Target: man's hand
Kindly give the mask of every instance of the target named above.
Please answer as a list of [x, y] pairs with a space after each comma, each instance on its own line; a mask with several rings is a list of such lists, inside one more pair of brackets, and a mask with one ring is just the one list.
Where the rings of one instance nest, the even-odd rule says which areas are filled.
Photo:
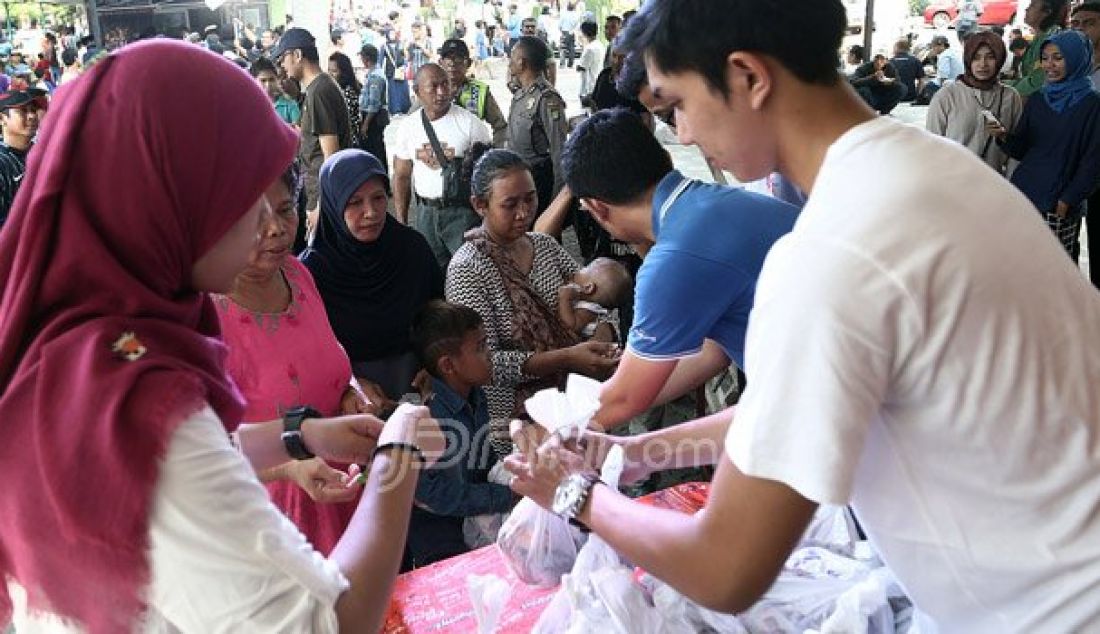
[[355, 499], [359, 494], [360, 489], [354, 480], [359, 471], [358, 465], [352, 465], [348, 473], [334, 469], [319, 458], [309, 460], [292, 462], [287, 467], [287, 476], [308, 494], [313, 501], [321, 503], [334, 503], [345, 502]]
[[[579, 441], [570, 440], [564, 443], [570, 451], [580, 456], [582, 460], [583, 468], [592, 471], [599, 471], [612, 447], [619, 446], [624, 450], [624, 469], [620, 479], [621, 485], [630, 485], [649, 477], [653, 471], [653, 466], [646, 463], [645, 448], [637, 437], [624, 437], [607, 434], [591, 429], [584, 431]], [[534, 463], [537, 459], [539, 450], [544, 445], [552, 442], [551, 446], [563, 444], [559, 436], [552, 436], [540, 425], [514, 419], [510, 426], [510, 433], [517, 456], [522, 456], [527, 463]]]
[[301, 428], [302, 437], [308, 450], [317, 456], [332, 462], [364, 464], [369, 461], [383, 429], [382, 421], [371, 415], [351, 415], [329, 418], [308, 418], [302, 421]]
[[505, 459], [505, 468], [513, 474], [512, 488], [516, 493], [530, 498], [541, 507], [550, 510], [559, 483], [573, 473], [592, 470], [587, 468], [583, 455], [577, 448], [575, 441], [566, 441], [556, 434], [551, 434], [533, 454], [513, 454]]

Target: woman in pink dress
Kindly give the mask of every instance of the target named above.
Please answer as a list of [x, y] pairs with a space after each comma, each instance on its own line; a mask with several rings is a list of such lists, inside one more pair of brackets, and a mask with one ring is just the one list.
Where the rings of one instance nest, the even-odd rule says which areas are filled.
[[[324, 307], [309, 271], [292, 255], [291, 248], [298, 225], [295, 202], [299, 192], [297, 167], [293, 165], [284, 173], [274, 212], [261, 228], [260, 238], [250, 254], [248, 267], [238, 275], [229, 294], [213, 296], [229, 352], [226, 368], [248, 403], [242, 421], [263, 421], [280, 418], [293, 408], [310, 407], [325, 416], [358, 413], [377, 413], [352, 379], [350, 361], [332, 332]], [[292, 461], [260, 473], [274, 503], [294, 522], [319, 552], [327, 555], [340, 538], [356, 507], [360, 488], [346, 486], [350, 474], [315, 458], [302, 461]]]

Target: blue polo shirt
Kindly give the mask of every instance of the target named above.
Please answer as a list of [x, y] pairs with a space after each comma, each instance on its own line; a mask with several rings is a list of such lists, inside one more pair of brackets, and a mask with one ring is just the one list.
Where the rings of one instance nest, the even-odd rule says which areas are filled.
[[678, 359], [698, 353], [707, 337], [717, 342], [731, 360], [743, 368], [745, 335], [756, 285], [765, 257], [773, 244], [792, 229], [798, 213], [796, 207], [772, 198], [734, 188], [694, 181], [674, 170], [659, 182], [653, 199], [653, 227], [656, 241], [637, 274], [635, 294], [635, 318], [627, 342], [628, 349], [638, 357], [650, 360]]

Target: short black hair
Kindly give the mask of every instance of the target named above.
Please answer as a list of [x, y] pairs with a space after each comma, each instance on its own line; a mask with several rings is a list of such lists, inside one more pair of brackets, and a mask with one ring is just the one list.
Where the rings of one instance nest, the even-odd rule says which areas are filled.
[[585, 21], [580, 26], [581, 33], [590, 40], [596, 39], [599, 31], [598, 26], [595, 22]]
[[437, 378], [441, 378], [438, 365], [441, 356], [458, 354], [464, 338], [470, 333], [477, 330], [483, 323], [481, 316], [473, 309], [463, 305], [437, 299], [431, 301], [422, 308], [413, 319], [410, 331], [410, 341], [418, 360], [428, 373]]
[[605, 22], [613, 22], [621, 24], [623, 20], [620, 16], [616, 15], [610, 15], [605, 18]]
[[730, 94], [726, 79], [727, 57], [735, 51], [748, 51], [772, 57], [803, 82], [831, 86], [839, 82], [837, 54], [847, 27], [846, 13], [841, 0], [818, 0], [799, 2], [788, 0], [663, 0], [647, 3], [638, 16], [646, 15], [644, 28], [633, 33], [636, 40], [632, 48], [640, 49], [661, 70], [667, 72], [693, 71], [701, 74], [710, 87], [724, 96]]
[[1040, 23], [1039, 27], [1040, 31], [1045, 31], [1057, 25], [1064, 26], [1066, 11], [1068, 4], [1068, 0], [1042, 0], [1044, 7], [1048, 13]]
[[378, 48], [371, 44], [364, 44], [359, 52], [361, 58], [365, 61], [370, 61], [372, 66], [377, 63], [379, 56], [379, 52]]
[[74, 49], [65, 49], [62, 51], [61, 58], [62, 64], [65, 66], [72, 66], [76, 62], [77, 58], [77, 51]]
[[278, 76], [278, 72], [273, 62], [266, 58], [260, 57], [251, 64], [249, 71], [252, 77], [258, 77], [261, 72], [269, 71]]
[[514, 48], [518, 48], [521, 52], [521, 55], [536, 72], [541, 72], [546, 70], [550, 56], [550, 50], [546, 43], [539, 38], [534, 36], [521, 36], [515, 43]]
[[307, 46], [300, 48], [302, 53], [303, 59], [315, 65], [319, 65], [319, 54], [317, 46]]
[[866, 60], [866, 56], [864, 46], [856, 44], [858, 45], [853, 45], [848, 49], [848, 54], [853, 57], [859, 62], [863, 62]]
[[1071, 15], [1075, 15], [1080, 12], [1091, 12], [1100, 14], [1100, 2], [1088, 1], [1090, 2], [1083, 2], [1072, 9]]
[[647, 85], [648, 80], [643, 55], [635, 52], [627, 54], [615, 80], [615, 86], [618, 93], [626, 99], [637, 99], [643, 87]]
[[[580, 124], [567, 141], [563, 151], [562, 164], [565, 179], [575, 197], [596, 199], [612, 204], [626, 204], [636, 201], [674, 169], [671, 157], [636, 113], [619, 108], [597, 112]], [[631, 157], [626, 162], [621, 157]]]

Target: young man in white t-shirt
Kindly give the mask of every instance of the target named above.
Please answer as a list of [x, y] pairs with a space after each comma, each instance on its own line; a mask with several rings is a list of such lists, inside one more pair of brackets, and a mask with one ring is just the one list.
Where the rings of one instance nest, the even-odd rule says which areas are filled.
[[580, 89], [580, 96], [582, 104], [587, 102], [595, 86], [596, 80], [603, 67], [603, 61], [605, 54], [603, 45], [598, 39], [598, 25], [594, 22], [583, 22], [580, 27], [582, 38], [585, 43], [578, 65], [581, 80]]
[[403, 223], [409, 223], [412, 203], [416, 202], [416, 212], [411, 225], [424, 235], [444, 272], [451, 256], [463, 244], [465, 232], [481, 223], [481, 219], [471, 208], [468, 198], [447, 198], [444, 186], [444, 168], [432, 146], [424, 121], [426, 114], [447, 162], [454, 162], [454, 168], [461, 170], [461, 160], [477, 142], [492, 144], [492, 135], [486, 124], [466, 109], [455, 105], [446, 72], [437, 64], [425, 64], [418, 72], [415, 79], [416, 94], [423, 108], [406, 117], [400, 124], [396, 134], [393, 184], [396, 216]]
[[919, 632], [1088, 631], [1100, 620], [1100, 298], [1048, 233], [1037, 211], [1015, 189], [965, 149], [910, 126], [875, 116], [837, 75], [834, 62], [847, 21], [840, 0], [805, 3], [761, 3], [756, 0], [665, 0], [647, 5], [627, 27], [627, 44], [646, 56], [651, 89], [674, 107], [680, 141], [698, 144], [709, 159], [745, 182], [778, 170], [810, 197], [792, 232], [774, 245], [760, 275], [746, 343], [747, 389], [736, 409], [625, 444], [630, 456], [683, 465], [704, 440], [725, 437], [708, 504], [695, 516], [646, 508], [593, 481], [573, 454], [547, 443], [539, 454], [509, 459], [517, 491], [590, 527], [625, 557], [708, 607], [739, 613], [765, 593], [820, 504], [852, 505], [873, 546], [914, 602]]

